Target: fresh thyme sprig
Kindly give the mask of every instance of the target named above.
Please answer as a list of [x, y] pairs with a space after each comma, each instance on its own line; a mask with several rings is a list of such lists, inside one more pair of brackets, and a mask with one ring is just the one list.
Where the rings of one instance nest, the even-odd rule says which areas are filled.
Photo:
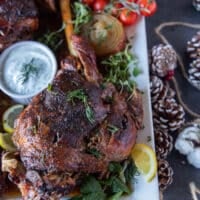
[[[124, 50], [115, 54], [110, 56], [106, 59], [101, 62], [104, 65], [106, 69], [106, 73], [104, 81], [106, 82], [110, 82], [117, 86], [119, 86], [121, 90], [125, 89], [129, 91], [130, 92], [132, 92], [135, 87], [136, 84], [135, 81], [134, 81], [130, 79], [132, 74], [134, 75], [134, 70], [131, 74], [129, 66], [131, 64], [135, 66], [134, 67], [133, 70], [137, 68], [137, 73], [138, 71], [137, 62], [138, 62], [136, 57], [130, 53], [130, 47], [132, 47], [128, 44]], [[138, 74], [135, 73], [137, 76], [140, 74], [136, 73]]]
[[76, 89], [78, 90], [74, 90], [68, 93], [67, 97], [67, 101], [71, 101], [74, 105], [75, 101], [75, 100], [79, 100], [80, 101], [84, 104], [85, 108], [85, 112], [86, 116], [90, 123], [94, 123], [94, 113], [92, 109], [89, 105], [88, 100], [88, 98], [83, 90], [84, 89]]
[[72, 23], [74, 24], [74, 31], [76, 34], [80, 33], [81, 27], [85, 24], [86, 24], [92, 19], [92, 15], [91, 11], [89, 7], [81, 3], [77, 2], [76, 1], [73, 5], [73, 7], [74, 19]]
[[34, 64], [34, 60], [36, 59], [32, 58], [30, 62], [28, 63], [23, 64], [21, 71], [20, 71], [21, 73], [18, 79], [19, 82], [20, 80], [21, 84], [24, 84], [27, 80], [28, 82], [29, 77], [32, 76], [37, 75], [38, 73], [38, 69]]
[[61, 33], [62, 33], [65, 28], [65, 24], [63, 22], [62, 27], [55, 31], [51, 32], [49, 30], [41, 37], [37, 39], [40, 42], [46, 45], [50, 48], [55, 52], [62, 44], [64, 40]]

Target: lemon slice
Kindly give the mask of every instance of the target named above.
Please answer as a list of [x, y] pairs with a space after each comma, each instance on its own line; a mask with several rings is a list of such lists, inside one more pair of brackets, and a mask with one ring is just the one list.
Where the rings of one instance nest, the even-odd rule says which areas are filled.
[[5, 150], [11, 152], [17, 151], [16, 150], [15, 144], [14, 146], [11, 136], [12, 138], [12, 135], [8, 133], [0, 133], [0, 147], [1, 147]]
[[147, 182], [153, 181], [151, 180], [155, 177], [157, 170], [157, 162], [156, 155], [153, 149], [147, 145], [145, 144], [136, 144], [133, 148], [131, 154], [133, 161], [134, 159], [135, 164], [139, 171], [139, 172], [143, 174]]
[[13, 133], [14, 131], [14, 122], [15, 120], [22, 111], [24, 107], [23, 105], [17, 104], [18, 105], [14, 105], [10, 107], [4, 112], [3, 117], [3, 127], [5, 131], [9, 133]]

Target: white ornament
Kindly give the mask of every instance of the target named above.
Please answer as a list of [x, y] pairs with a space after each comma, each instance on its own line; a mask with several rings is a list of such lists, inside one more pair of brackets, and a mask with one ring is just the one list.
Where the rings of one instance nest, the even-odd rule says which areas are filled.
[[188, 127], [187, 127], [181, 131], [175, 143], [175, 148], [182, 154], [187, 156], [188, 162], [197, 168], [200, 168], [200, 124], [194, 124]]

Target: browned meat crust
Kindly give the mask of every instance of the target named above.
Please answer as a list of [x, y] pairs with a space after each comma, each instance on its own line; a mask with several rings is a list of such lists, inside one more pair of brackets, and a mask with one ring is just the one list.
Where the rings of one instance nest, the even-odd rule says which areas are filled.
[[55, 0], [36, 0], [36, 2], [40, 5], [38, 6], [44, 8], [48, 11], [50, 11], [53, 12], [51, 11], [56, 12], [57, 11], [56, 2]]
[[[126, 95], [118, 93], [112, 84], [101, 86], [101, 76], [97, 69], [94, 53], [86, 42], [74, 35], [73, 44], [83, 65], [85, 76], [81, 75], [79, 66], [72, 66], [77, 62], [72, 60], [71, 57], [62, 61], [62, 68], [58, 73], [52, 85], [52, 89], [44, 91], [35, 97], [32, 102], [22, 113], [16, 122], [16, 128], [13, 137], [14, 142], [18, 148], [22, 162], [26, 170], [23, 183], [20, 188], [25, 199], [32, 199], [28, 197], [31, 194], [44, 196], [38, 199], [48, 199], [48, 195], [57, 194], [57, 197], [67, 193], [76, 186], [81, 178], [82, 174], [94, 173], [102, 176], [106, 173], [109, 162], [114, 161], [121, 161], [127, 158], [131, 151], [131, 149], [135, 143], [137, 131], [135, 117], [143, 118], [143, 112], [139, 116], [139, 112], [143, 108], [133, 109], [129, 110], [129, 106]], [[85, 106], [83, 102], [79, 100], [69, 101], [67, 99], [71, 91], [82, 90], [87, 97], [87, 102], [93, 113], [93, 121], [88, 120], [85, 110]], [[110, 126], [118, 128], [114, 133], [110, 130]], [[98, 156], [91, 153], [91, 150], [98, 152]], [[136, 105], [141, 107], [141, 104]], [[135, 114], [130, 112], [136, 112]]]
[[37, 17], [38, 13], [33, 0], [1, 0], [0, 3], [0, 52], [13, 43], [17, 41], [29, 39], [34, 31], [37, 30], [38, 26], [38, 19]]

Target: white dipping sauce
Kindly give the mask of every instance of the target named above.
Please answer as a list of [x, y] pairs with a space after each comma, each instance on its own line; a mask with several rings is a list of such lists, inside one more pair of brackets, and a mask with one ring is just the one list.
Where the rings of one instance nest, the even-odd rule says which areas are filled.
[[13, 49], [9, 54], [7, 58], [4, 63], [4, 68], [3, 72], [4, 82], [6, 86], [10, 91], [15, 93], [18, 94], [27, 94], [34, 93], [43, 89], [46, 85], [48, 81], [51, 77], [52, 71], [52, 64], [47, 56], [44, 51], [43, 52], [40, 48], [34, 47], [29, 47], [29, 49], [28, 50], [26, 46], [22, 46], [18, 48], [16, 49], [18, 50]]
[[36, 95], [46, 88], [53, 80], [55, 76], [57, 69], [57, 64], [55, 56], [51, 50], [46, 46], [38, 42], [32, 41], [22, 41], [24, 42], [19, 42], [12, 45], [2, 52], [0, 56], [0, 89], [6, 94], [11, 97], [14, 101], [19, 103], [26, 104], [30, 103], [31, 99]]

